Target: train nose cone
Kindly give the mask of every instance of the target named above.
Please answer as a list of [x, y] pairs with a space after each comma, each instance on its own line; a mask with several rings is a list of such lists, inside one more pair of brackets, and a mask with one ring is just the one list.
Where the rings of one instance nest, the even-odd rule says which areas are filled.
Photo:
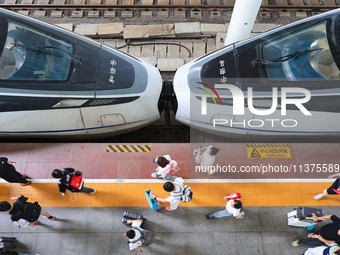
[[187, 65], [182, 66], [179, 68], [177, 70], [174, 77], [174, 89], [176, 96], [177, 101], [178, 103], [178, 107], [175, 118], [179, 121], [185, 124], [190, 124], [190, 90], [188, 80], [188, 76], [190, 68], [193, 65], [189, 64], [185, 64]]
[[158, 103], [160, 96], [162, 88], [162, 78], [160, 73], [158, 69], [151, 65], [145, 62], [142, 62], [147, 74], [147, 84], [148, 84], [144, 92], [143, 93], [143, 97], [145, 98], [145, 102], [143, 104], [147, 111], [148, 118], [150, 118], [150, 121], [154, 121], [160, 118], [160, 115], [158, 109]]

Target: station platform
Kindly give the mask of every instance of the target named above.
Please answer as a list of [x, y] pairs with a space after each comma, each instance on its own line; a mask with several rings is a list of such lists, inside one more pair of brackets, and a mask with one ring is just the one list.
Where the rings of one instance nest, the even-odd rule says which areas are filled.
[[[327, 214], [339, 214], [340, 199], [336, 196], [329, 196], [316, 202], [312, 197], [328, 187], [335, 180], [326, 178], [337, 171], [323, 171], [260, 172], [240, 172], [241, 167], [250, 166], [277, 165], [332, 164], [338, 164], [337, 158], [340, 148], [339, 144], [290, 144], [291, 158], [250, 158], [247, 154], [247, 144], [211, 144], [221, 149], [216, 156], [215, 165], [225, 165], [230, 164], [236, 167], [236, 172], [222, 172], [211, 174], [196, 171], [193, 150], [205, 144], [90, 144], [79, 143], [48, 144], [26, 143], [20, 144], [6, 143], [0, 147], [0, 156], [5, 156], [16, 162], [15, 166], [17, 170], [32, 178], [32, 184], [24, 187], [17, 184], [0, 183], [0, 200], [9, 200], [10, 197], [22, 195], [29, 197], [29, 201], [38, 201], [44, 209], [57, 217], [56, 222], [41, 218], [38, 226], [19, 229], [11, 222], [7, 213], [0, 213], [0, 236], [16, 236], [20, 243], [17, 250], [24, 253], [44, 255], [75, 254], [131, 254], [123, 234], [128, 229], [120, 222], [124, 210], [143, 214], [147, 219], [144, 228], [153, 230], [156, 234], [156, 243], [143, 249], [144, 254], [266, 254], [302, 254], [307, 247], [291, 247], [291, 242], [306, 235], [306, 229], [287, 226], [287, 213], [298, 206], [323, 207]], [[163, 208], [157, 212], [151, 211], [145, 198], [145, 191], [150, 189], [160, 197], [165, 197], [169, 194], [162, 189], [164, 181], [149, 177], [157, 165], [151, 161], [156, 155], [161, 156], [169, 153], [172, 158], [178, 162], [179, 170], [176, 175], [181, 177], [193, 190], [193, 200], [189, 203], [181, 203], [176, 211], [168, 212]], [[86, 186], [98, 190], [94, 195], [67, 193], [65, 197], [61, 196], [57, 186], [57, 180], [52, 178], [51, 173], [55, 168], [61, 168], [72, 167], [83, 172]], [[220, 219], [206, 220], [205, 215], [225, 207], [224, 195], [232, 192], [241, 192], [245, 214], [244, 220], [237, 220], [230, 217]]]

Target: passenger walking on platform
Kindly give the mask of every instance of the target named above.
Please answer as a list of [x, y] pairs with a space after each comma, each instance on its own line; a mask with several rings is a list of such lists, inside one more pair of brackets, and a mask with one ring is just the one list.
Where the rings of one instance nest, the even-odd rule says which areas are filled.
[[0, 177], [7, 181], [7, 182], [14, 183], [20, 183], [20, 185], [25, 186], [31, 184], [31, 181], [29, 181], [24, 178], [26, 176], [16, 171], [15, 167], [13, 165], [15, 162], [8, 159], [9, 158], [4, 157], [0, 157]]
[[162, 178], [166, 180], [173, 181], [178, 177], [170, 175], [170, 171], [173, 170], [177, 172], [179, 168], [177, 166], [177, 161], [171, 159], [170, 155], [165, 155], [161, 157], [157, 157], [152, 161], [158, 164], [158, 166], [155, 171], [155, 172], [150, 175], [154, 178]]
[[129, 239], [128, 243], [130, 248], [130, 250], [136, 250], [140, 255], [143, 251], [139, 248], [142, 246], [146, 246], [152, 243], [153, 243], [155, 237], [153, 232], [141, 228], [141, 224], [143, 223], [143, 220], [139, 219], [137, 220], [126, 220], [127, 224], [131, 224], [132, 228], [124, 233], [124, 236]]
[[82, 176], [82, 172], [78, 171], [76, 171], [72, 168], [66, 168], [62, 170], [58, 169], [53, 170], [52, 175], [55, 179], [56, 178], [60, 179], [58, 183], [59, 190], [64, 197], [65, 194], [67, 189], [72, 192], [77, 192], [75, 193], [81, 192], [89, 194], [93, 194], [97, 191], [91, 188], [84, 187], [84, 180]]
[[166, 199], [155, 196], [157, 195], [151, 194], [150, 193], [150, 198], [153, 199], [155, 199], [160, 202], [169, 202], [170, 204], [170, 206], [166, 206], [166, 210], [171, 211], [176, 210], [178, 206], [182, 199], [181, 197], [183, 190], [183, 179], [179, 177], [177, 178], [176, 178], [174, 182], [167, 181], [169, 182], [164, 183], [163, 188], [165, 191], [170, 192], [171, 192], [169, 197], [166, 198]]
[[309, 248], [305, 251], [304, 255], [336, 255], [340, 254], [340, 247], [335, 243], [334, 243], [329, 246], [326, 246], [324, 245], [311, 248]]
[[[319, 194], [315, 196], [314, 195], [314, 199], [319, 200], [325, 196], [329, 195], [340, 194], [340, 178], [337, 178], [333, 184], [327, 189], [323, 190], [323, 193]], [[332, 178], [340, 175], [339, 173], [337, 174], [335, 174], [328, 177], [331, 178]]]
[[223, 217], [232, 216], [238, 219], [242, 219], [244, 214], [244, 212], [241, 212], [242, 204], [240, 200], [238, 199], [242, 197], [241, 196], [240, 193], [233, 193], [226, 195], [224, 198], [224, 200], [228, 200], [227, 204], [226, 205], [226, 209], [210, 214], [206, 215], [207, 220], [208, 219], [219, 218]]
[[51, 220], [55, 220], [56, 218], [45, 211], [41, 209], [40, 205], [36, 202], [32, 203], [26, 201], [29, 199], [22, 195], [19, 197], [11, 197], [10, 199], [13, 203], [13, 207], [9, 202], [5, 201], [0, 202], [0, 211], [9, 211], [10, 216], [11, 219], [18, 228], [30, 226], [36, 226], [38, 219], [41, 213], [45, 217]]
[[15, 252], [17, 251], [4, 251], [0, 250], [0, 255], [29, 255], [31, 254], [26, 254]]
[[313, 234], [309, 234], [306, 239], [300, 239], [293, 242], [292, 241], [292, 246], [300, 246], [301, 244], [314, 246], [318, 246], [325, 245], [329, 246], [333, 243], [338, 243], [336, 244], [340, 245], [340, 220], [337, 216], [333, 215], [328, 215], [319, 217], [314, 214], [312, 214], [314, 221], [318, 221], [324, 219], [329, 219], [333, 221], [333, 223], [328, 224], [322, 227], [318, 231]]

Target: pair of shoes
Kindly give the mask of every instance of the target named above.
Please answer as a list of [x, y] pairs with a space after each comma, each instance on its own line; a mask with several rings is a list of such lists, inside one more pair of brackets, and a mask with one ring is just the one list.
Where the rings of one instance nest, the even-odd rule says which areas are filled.
[[299, 240], [295, 240], [297, 241], [293, 241], [291, 244], [293, 245], [291, 246], [298, 247], [300, 246], [298, 242], [299, 242]]
[[210, 214], [206, 215], [207, 220], [208, 219], [212, 219], [216, 217], [212, 215], [214, 214]]
[[96, 190], [94, 190], [89, 194], [93, 194], [96, 193]]
[[21, 186], [26, 186], [31, 184], [33, 182], [29, 181], [26, 183], [20, 183]]
[[320, 200], [323, 196], [322, 194], [317, 194], [319, 195], [314, 196], [315, 201], [316, 200]]
[[55, 220], [56, 218], [56, 217], [51, 215], [47, 218], [50, 220]]
[[307, 236], [307, 238], [312, 238], [314, 234], [315, 233], [309, 233]]

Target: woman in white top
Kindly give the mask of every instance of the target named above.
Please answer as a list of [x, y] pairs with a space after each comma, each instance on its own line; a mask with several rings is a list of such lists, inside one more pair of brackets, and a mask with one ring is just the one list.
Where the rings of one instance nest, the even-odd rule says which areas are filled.
[[232, 216], [236, 218], [242, 219], [244, 214], [244, 212], [241, 212], [242, 205], [241, 201], [237, 199], [235, 200], [232, 198], [228, 196], [224, 197], [225, 198], [223, 199], [228, 201], [226, 205], [226, 209], [210, 214], [206, 215], [207, 219], [219, 218], [223, 217]]

